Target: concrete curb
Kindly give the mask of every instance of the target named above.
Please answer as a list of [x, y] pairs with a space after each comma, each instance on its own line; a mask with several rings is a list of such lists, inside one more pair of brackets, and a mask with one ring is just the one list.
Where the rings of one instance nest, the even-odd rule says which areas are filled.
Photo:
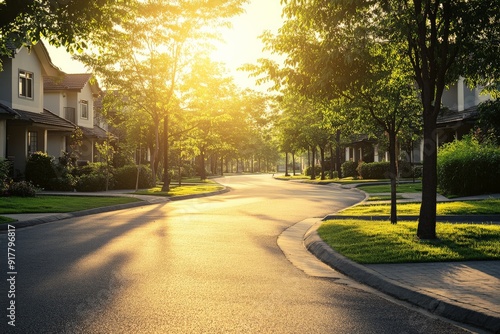
[[[14, 226], [16, 229], [43, 224], [61, 220], [70, 218], [77, 217], [120, 210], [139, 207], [149, 205], [159, 204], [159, 202], [142, 200], [135, 202], [115, 205], [78, 211], [69, 213], [60, 213], [43, 217], [32, 219], [1, 224], [0, 225], [0, 233], [8, 230], [8, 226]], [[173, 201], [206, 197], [213, 196], [229, 192], [230, 188], [224, 186], [224, 189], [208, 193], [189, 195], [173, 197], [174, 198], [165, 198], [163, 203], [167, 203]], [[116, 194], [112, 196], [120, 196]], [[121, 196], [124, 197], [131, 197], [129, 196]]]
[[331, 249], [319, 236], [316, 231], [321, 223], [318, 223], [307, 232], [304, 237], [304, 243], [307, 249], [319, 259], [333, 268], [359, 282], [370, 286], [386, 294], [396, 298], [418, 306], [434, 314], [459, 322], [472, 325], [496, 333], [500, 333], [500, 317], [495, 317], [454, 304], [436, 298], [414, 290], [400, 283], [383, 276], [376, 272], [364, 266], [350, 260]]

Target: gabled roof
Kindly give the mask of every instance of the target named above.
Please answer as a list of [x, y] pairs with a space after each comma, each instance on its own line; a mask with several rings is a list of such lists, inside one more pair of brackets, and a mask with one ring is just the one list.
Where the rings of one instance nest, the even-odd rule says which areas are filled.
[[75, 129], [76, 125], [69, 121], [60, 117], [45, 109], [44, 109], [42, 113], [36, 113], [20, 110], [15, 110], [20, 116], [19, 120], [21, 121], [53, 127], [64, 130], [71, 130], [71, 131]]
[[30, 48], [35, 52], [39, 59], [42, 65], [44, 75], [55, 77], [58, 77], [64, 74], [57, 66], [53, 64], [48, 51], [42, 41], [40, 41], [35, 45]]
[[[80, 92], [91, 79], [93, 75], [89, 73], [73, 74], [68, 74], [64, 73], [62, 77], [50, 77], [48, 76], [44, 77], [44, 91], [76, 91]], [[96, 83], [90, 83], [90, 87], [93, 94], [97, 94], [101, 91]]]
[[477, 119], [479, 115], [479, 111], [477, 109], [477, 105], [466, 109], [462, 111], [443, 109], [439, 112], [437, 120], [438, 125], [451, 123], [458, 122], [469, 121], [473, 121]]

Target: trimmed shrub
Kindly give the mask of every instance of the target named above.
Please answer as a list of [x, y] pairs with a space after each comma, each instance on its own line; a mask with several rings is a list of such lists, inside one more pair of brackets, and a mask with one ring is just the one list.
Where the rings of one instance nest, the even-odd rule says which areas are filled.
[[43, 152], [34, 152], [29, 158], [26, 164], [25, 172], [25, 176], [26, 180], [32, 182], [36, 186], [45, 189], [50, 189], [50, 180], [57, 177], [55, 170], [54, 162], [54, 158]]
[[[311, 176], [312, 168], [312, 166], [308, 166], [310, 167], [305, 168], [303, 172], [304, 175], [307, 176]], [[321, 167], [316, 165], [315, 168], [315, 176], [320, 176], [321, 174]]]
[[390, 162], [383, 162], [363, 163], [365, 162], [358, 164], [357, 170], [358, 174], [364, 179], [385, 179], [390, 178]]
[[341, 166], [342, 175], [344, 178], [347, 177], [352, 177], [356, 178], [359, 176], [357, 171], [358, 163], [353, 161], [345, 161]]
[[9, 185], [11, 180], [10, 175], [10, 171], [12, 167], [12, 163], [9, 161], [4, 159], [0, 159], [0, 196], [2, 195], [6, 195], [9, 188]]
[[[77, 182], [75, 187], [77, 191], [85, 192], [104, 191], [106, 190], [106, 175], [98, 173], [93, 173], [91, 174], [87, 174], [80, 176]], [[113, 182], [111, 173], [110, 176], [109, 189], [111, 189]]]
[[[118, 168], [114, 171], [115, 189], [135, 189], [137, 174], [137, 165], [129, 165]], [[155, 185], [152, 179], [152, 173], [151, 169], [147, 166], [141, 164], [139, 175], [139, 188], [143, 189], [152, 187]]]
[[[99, 191], [106, 191], [106, 168], [105, 164], [101, 163], [90, 163], [78, 167], [73, 170], [73, 175], [76, 179], [75, 188], [78, 191], [86, 192]], [[114, 182], [112, 170], [110, 167], [108, 189], [113, 189]]]
[[10, 184], [9, 191], [8, 191], [11, 196], [28, 197], [35, 197], [37, 192], [40, 190], [34, 186], [31, 182], [25, 181], [20, 181], [18, 182], [14, 182]]
[[438, 186], [445, 195], [465, 196], [500, 192], [500, 148], [490, 144], [481, 144], [475, 139], [467, 135], [464, 139], [443, 145], [439, 150], [438, 155], [438, 164], [437, 168]]

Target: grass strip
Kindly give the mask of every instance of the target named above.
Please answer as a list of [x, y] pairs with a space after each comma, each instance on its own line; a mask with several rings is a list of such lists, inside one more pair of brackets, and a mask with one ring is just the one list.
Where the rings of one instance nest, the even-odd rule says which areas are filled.
[[[402, 183], [397, 186], [397, 193], [418, 193], [422, 192], [422, 187], [421, 183]], [[357, 188], [361, 190], [362, 190], [370, 194], [377, 193], [390, 193], [391, 189], [390, 185], [369, 185], [365, 186], [361, 186]]]
[[361, 220], [332, 220], [322, 224], [318, 231], [320, 236], [330, 247], [353, 261], [364, 264], [454, 261], [479, 260], [487, 260], [500, 259], [500, 225], [485, 225], [438, 223], [436, 231], [439, 239], [430, 241], [419, 240], [416, 236], [417, 222], [400, 222], [395, 225], [385, 222]]
[[[437, 215], [468, 215], [491, 214], [500, 214], [500, 199], [485, 199], [487, 200], [467, 201], [441, 202], [437, 203]], [[339, 213], [340, 215], [363, 216], [390, 215], [390, 204], [373, 205], [358, 205], [342, 211]], [[397, 215], [419, 215], [421, 203], [397, 203]]]
[[177, 186], [170, 185], [170, 192], [164, 192], [161, 190], [161, 186], [159, 186], [152, 188], [135, 192], [135, 194], [144, 195], [164, 196], [168, 197], [177, 196], [190, 195], [208, 193], [213, 192], [224, 189], [224, 187], [220, 185], [216, 184], [193, 184], [189, 185]]
[[127, 197], [120, 197], [88, 196], [68, 196], [42, 195], [35, 197], [3, 197], [0, 202], [0, 214], [38, 213], [62, 213], [78, 211], [95, 208], [128, 203], [139, 201], [138, 199]]

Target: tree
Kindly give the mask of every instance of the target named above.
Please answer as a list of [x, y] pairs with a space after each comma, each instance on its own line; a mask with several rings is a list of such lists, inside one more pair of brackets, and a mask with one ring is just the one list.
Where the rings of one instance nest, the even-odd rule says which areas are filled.
[[11, 54], [9, 48], [27, 46], [37, 43], [41, 38], [45, 38], [53, 45], [66, 47], [70, 51], [82, 50], [86, 47], [89, 40], [98, 31], [110, 30], [127, 12], [127, 0], [104, 0], [96, 1], [92, 0], [70, 1], [40, 0], [35, 1], [27, 0], [8, 0], [0, 2], [0, 15], [2, 19], [0, 23], [0, 56]]
[[[446, 85], [456, 80], [460, 74], [464, 76], [473, 84], [483, 83], [490, 89], [498, 81], [500, 65], [498, 57], [500, 34], [499, 0], [478, 0], [454, 2], [436, 0], [396, 1], [389, 0], [381, 2], [309, 0], [311, 1], [287, 0], [284, 12], [287, 16], [297, 18], [298, 23], [304, 23], [314, 31], [323, 31], [324, 35], [319, 35], [320, 42], [338, 44], [339, 38], [347, 33], [359, 39], [355, 48], [350, 44], [338, 49], [332, 49], [322, 57], [323, 63], [314, 62], [305, 65], [302, 73], [310, 72], [324, 74], [315, 81], [321, 83], [321, 87], [330, 87], [323, 82], [333, 77], [338, 83], [348, 85], [352, 77], [359, 78], [362, 73], [368, 73], [373, 64], [363, 53], [366, 48], [358, 46], [370, 40], [404, 46], [404, 54], [411, 65], [413, 77], [418, 86], [422, 105], [424, 146], [423, 195], [417, 234], [422, 239], [436, 239], [436, 192], [437, 188], [436, 169], [437, 146], [436, 139], [436, 119], [441, 106], [441, 98]], [[330, 69], [334, 65], [339, 53], [350, 53], [347, 63], [356, 64], [357, 71], [350, 71], [350, 67], [331, 76]], [[295, 55], [299, 55], [308, 49], [313, 56], [320, 52], [314, 44], [309, 48], [303, 48], [310, 40], [311, 32], [302, 32], [302, 43], [296, 43]], [[294, 75], [305, 83], [300, 75]], [[313, 85], [308, 85], [317, 90], [322, 91]]]
[[188, 64], [203, 50], [207, 47], [206, 42], [217, 34], [214, 30], [210, 30], [226, 23], [228, 18], [241, 12], [241, 5], [245, 0], [231, 0], [212, 2], [197, 0], [159, 1], [150, 0], [146, 1], [131, 1], [130, 11], [112, 31], [102, 33], [98, 39], [99, 43], [92, 44], [96, 51], [77, 57], [91, 67], [103, 80], [104, 85], [108, 88], [116, 89], [126, 95], [129, 107], [143, 115], [142, 120], [150, 125], [150, 133], [154, 134], [154, 140], [149, 143], [152, 154], [151, 165], [153, 176], [156, 177], [160, 157], [163, 156], [163, 191], [169, 191], [169, 161], [168, 156], [171, 122], [176, 111], [180, 110], [179, 86]]

